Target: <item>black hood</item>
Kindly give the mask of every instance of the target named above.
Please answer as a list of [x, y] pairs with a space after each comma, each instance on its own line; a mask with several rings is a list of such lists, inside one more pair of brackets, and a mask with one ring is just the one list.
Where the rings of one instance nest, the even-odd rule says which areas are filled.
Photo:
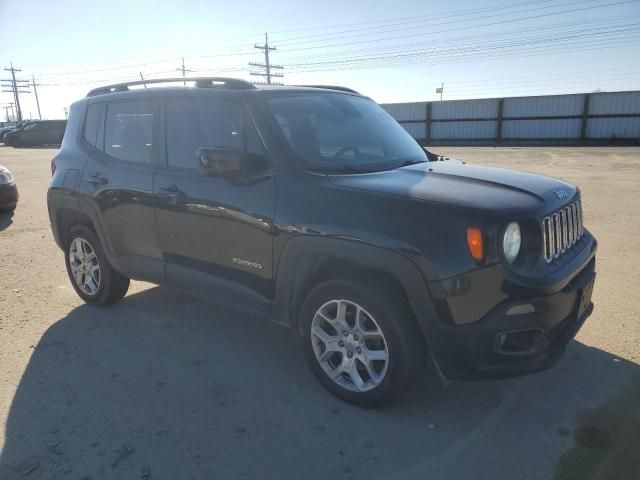
[[537, 174], [492, 167], [470, 165], [455, 161], [427, 162], [393, 170], [364, 174], [331, 176], [329, 181], [338, 186], [359, 189], [400, 196], [404, 196], [415, 199], [499, 214], [531, 213], [543, 210], [553, 210], [569, 201], [578, 191], [577, 187], [565, 181]]

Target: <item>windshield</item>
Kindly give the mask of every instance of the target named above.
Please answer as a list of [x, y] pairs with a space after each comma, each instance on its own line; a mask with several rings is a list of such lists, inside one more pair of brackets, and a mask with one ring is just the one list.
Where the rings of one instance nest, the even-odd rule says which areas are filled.
[[426, 153], [414, 139], [383, 109], [374, 102], [366, 98], [338, 93], [312, 92], [270, 96], [268, 101], [271, 112], [290, 146], [311, 169], [325, 171], [373, 171], [391, 169], [410, 164], [428, 161]]

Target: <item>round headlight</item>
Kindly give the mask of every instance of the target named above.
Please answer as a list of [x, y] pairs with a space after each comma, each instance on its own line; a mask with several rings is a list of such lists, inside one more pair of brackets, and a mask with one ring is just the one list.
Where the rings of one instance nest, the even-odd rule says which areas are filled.
[[521, 246], [521, 233], [519, 225], [517, 222], [511, 222], [505, 230], [502, 243], [503, 247], [503, 251], [506, 259], [509, 263], [513, 263], [516, 259], [519, 253]]

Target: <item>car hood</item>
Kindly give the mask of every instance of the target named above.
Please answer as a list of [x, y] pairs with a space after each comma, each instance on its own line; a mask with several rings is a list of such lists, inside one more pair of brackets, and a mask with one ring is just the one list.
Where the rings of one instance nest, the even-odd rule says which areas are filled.
[[338, 186], [365, 190], [454, 206], [497, 213], [532, 213], [538, 210], [549, 210], [566, 203], [578, 192], [577, 187], [565, 181], [537, 174], [506, 169], [466, 164], [458, 161], [443, 161], [441, 162], [427, 162], [387, 171], [361, 174], [331, 176], [329, 181]]

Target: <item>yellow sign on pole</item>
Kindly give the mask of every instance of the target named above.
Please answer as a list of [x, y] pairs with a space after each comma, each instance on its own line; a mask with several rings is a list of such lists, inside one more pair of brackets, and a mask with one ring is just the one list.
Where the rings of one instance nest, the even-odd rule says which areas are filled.
[[443, 93], [443, 87], [437, 87], [435, 91], [435, 93]]

